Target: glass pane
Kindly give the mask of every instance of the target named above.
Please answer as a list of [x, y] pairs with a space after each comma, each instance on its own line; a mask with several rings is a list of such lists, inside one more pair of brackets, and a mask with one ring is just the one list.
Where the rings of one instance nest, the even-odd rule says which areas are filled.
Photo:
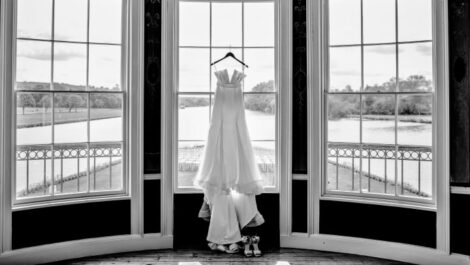
[[433, 73], [432, 47], [432, 43], [419, 43], [417, 44], [403, 44], [399, 45], [399, 66], [400, 88], [401, 91], [433, 91], [432, 77]]
[[201, 160], [206, 141], [179, 141], [178, 146], [178, 187], [193, 187], [193, 180], [198, 170]]
[[121, 43], [121, 35], [122, 27], [121, 23], [122, 11], [122, 0], [90, 0], [90, 32], [89, 34], [90, 42], [113, 43]]
[[51, 126], [52, 120], [52, 96], [48, 93], [31, 93], [17, 93], [16, 106], [17, 104], [17, 118], [16, 123], [17, 127], [16, 136], [16, 141], [17, 145], [48, 144], [52, 143], [52, 130]]
[[246, 94], [244, 102], [245, 110], [245, 116], [248, 129], [251, 140], [260, 140], [264, 141], [268, 140], [275, 141], [276, 125], [276, 96], [271, 94]]
[[329, 18], [329, 44], [332, 45], [357, 44], [361, 44], [361, 5], [360, 0], [328, 0]]
[[51, 74], [51, 43], [39, 41], [31, 41], [17, 40], [17, 57], [16, 66], [17, 70], [16, 73], [17, 89], [25, 89], [46, 90], [50, 90]]
[[210, 38], [210, 4], [202, 2], [180, 2], [179, 9], [179, 45], [182, 46], [209, 46]]
[[364, 47], [364, 91], [373, 92], [373, 91], [388, 92], [396, 91], [396, 45], [378, 45], [376, 46], [368, 46]]
[[[229, 78], [231, 78], [235, 69], [240, 72], [243, 71], [242, 65], [235, 60], [231, 58], [227, 58], [213, 66], [212, 69], [211, 79], [212, 85], [212, 92], [215, 92], [216, 87], [217, 83], [217, 79], [214, 72], [226, 69], [228, 70]], [[224, 57], [230, 50], [238, 59], [242, 60], [242, 53], [241, 49], [234, 49], [216, 48], [212, 48], [212, 62]]]
[[403, 183], [400, 187], [398, 194], [406, 196], [418, 197], [431, 199], [433, 194], [432, 189], [432, 154], [430, 148], [417, 148], [399, 147], [400, 157], [398, 161], [398, 182]]
[[87, 39], [87, 0], [54, 0], [55, 8], [54, 12], [55, 16], [54, 25], [54, 40], [73, 41], [80, 41], [85, 42]]
[[274, 84], [275, 76], [275, 59], [274, 49], [245, 49], [244, 61], [250, 68], [245, 68], [245, 72], [246, 76], [244, 80], [244, 91], [274, 91], [275, 88]]
[[17, 37], [24, 38], [46, 39], [50, 40], [52, 35], [52, 0], [18, 0], [17, 13]]
[[202, 140], [205, 141], [207, 138], [209, 126], [209, 95], [180, 95], [178, 99], [179, 115], [178, 122], [179, 120], [179, 127], [178, 131], [179, 135], [178, 140], [184, 140], [198, 141]]
[[396, 187], [398, 192], [401, 185], [395, 186], [395, 145], [389, 145], [366, 144], [363, 145], [362, 158], [362, 191], [366, 193], [391, 194], [395, 194]]
[[399, 96], [398, 109], [399, 113], [398, 128], [398, 144], [403, 145], [417, 145], [432, 147], [432, 95], [403, 95]]
[[54, 175], [55, 183], [54, 187], [55, 193], [71, 193], [88, 191], [88, 175], [87, 171], [88, 166], [87, 159], [88, 149], [86, 144], [62, 144], [54, 146]]
[[359, 143], [360, 139], [360, 124], [359, 119], [360, 111], [360, 99], [359, 95], [333, 95], [329, 94], [327, 99], [328, 105], [328, 142], [344, 142]]
[[94, 144], [90, 145], [90, 190], [96, 191], [111, 190], [123, 190], [123, 165], [122, 161], [123, 147], [121, 143], [114, 143], [112, 144]]
[[121, 81], [121, 46], [101, 45], [89, 45], [89, 90], [111, 90], [118, 91], [122, 90]]
[[399, 41], [407, 41], [430, 40], [432, 39], [432, 0], [398, 0], [398, 19], [399, 27], [398, 31], [399, 35]]
[[274, 30], [275, 26], [274, 11], [274, 2], [266, 2], [264, 3], [245, 3], [244, 6], [244, 35], [244, 46], [274, 46]]
[[329, 76], [330, 74], [329, 83], [329, 90], [337, 92], [339, 91], [350, 92], [359, 92], [361, 87], [361, 51], [360, 47], [343, 47], [339, 48], [329, 48]]
[[87, 54], [86, 56], [87, 49], [85, 44], [56, 43], [54, 43], [54, 90], [64, 90], [73, 91], [86, 89], [86, 73], [87, 61], [86, 63]]
[[54, 95], [54, 143], [71, 143], [84, 142], [88, 141], [88, 126], [87, 122], [88, 116], [88, 102], [87, 94], [71, 93], [59, 93]]
[[122, 94], [102, 93], [104, 94], [90, 94], [90, 142], [99, 142], [122, 141], [123, 125], [123, 118], [122, 120], [123, 109]]
[[274, 141], [252, 141], [252, 146], [255, 156], [255, 160], [257, 164], [263, 180], [263, 185], [272, 187], [277, 185], [276, 176], [276, 148], [275, 150], [276, 142]]
[[242, 46], [242, 3], [212, 3], [212, 46]]
[[327, 190], [354, 191], [359, 191], [360, 187], [359, 179], [360, 175], [360, 148], [359, 144], [349, 143], [328, 143], [328, 154], [327, 177]]
[[25, 197], [40, 196], [50, 194], [52, 183], [52, 164], [51, 160], [52, 156], [52, 150], [51, 146], [31, 145], [26, 146], [17, 146], [16, 172], [16, 194], [18, 198]]
[[378, 43], [395, 42], [396, 38], [395, 24], [395, 0], [363, 0], [364, 43]]
[[395, 95], [363, 95], [362, 124], [362, 135], [363, 137], [362, 142], [367, 143], [386, 144], [395, 145]]
[[179, 48], [179, 91], [206, 92], [208, 92], [210, 88], [210, 58], [209, 49], [197, 49]]

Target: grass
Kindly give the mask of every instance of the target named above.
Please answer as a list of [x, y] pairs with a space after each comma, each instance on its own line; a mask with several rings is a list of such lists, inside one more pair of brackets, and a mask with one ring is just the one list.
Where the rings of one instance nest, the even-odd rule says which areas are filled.
[[[47, 113], [36, 111], [29, 109], [23, 115], [21, 110], [18, 111], [17, 118], [17, 128], [28, 128], [33, 127], [46, 126], [51, 125], [52, 121], [52, 114], [50, 110]], [[56, 112], [54, 114], [54, 123], [57, 124], [71, 123], [76, 122], [85, 121], [89, 118], [86, 109], [79, 109], [78, 111], [72, 110], [72, 112], [68, 112], [68, 110], [63, 109], [59, 109], [58, 112], [56, 108]], [[90, 119], [95, 120], [111, 118], [120, 117], [122, 116], [122, 109], [93, 109], [90, 113]]]

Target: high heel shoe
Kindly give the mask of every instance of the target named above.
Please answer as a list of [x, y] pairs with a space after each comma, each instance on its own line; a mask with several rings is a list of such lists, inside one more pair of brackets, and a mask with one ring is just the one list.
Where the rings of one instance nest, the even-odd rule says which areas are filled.
[[260, 240], [260, 237], [258, 236], [253, 236], [251, 237], [251, 241], [253, 248], [253, 252], [254, 256], [259, 257], [262, 255], [262, 254], [259, 248], [258, 244]]
[[244, 245], [244, 255], [247, 257], [251, 257], [253, 256], [253, 252], [250, 248], [251, 244], [251, 238], [247, 236], [243, 236], [242, 238], [242, 242]]

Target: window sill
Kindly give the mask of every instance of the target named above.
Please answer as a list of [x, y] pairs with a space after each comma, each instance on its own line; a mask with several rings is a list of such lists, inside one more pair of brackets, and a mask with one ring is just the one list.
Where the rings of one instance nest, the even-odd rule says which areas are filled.
[[391, 207], [396, 207], [427, 211], [431, 211], [436, 212], [436, 205], [432, 201], [424, 202], [403, 200], [391, 199], [386, 198], [381, 196], [371, 197], [361, 196], [357, 195], [339, 194], [325, 194], [320, 197], [320, 200], [345, 202], [365, 204], [384, 206]]
[[[201, 194], [204, 192], [200, 189], [199, 189], [192, 187], [178, 187], [180, 188], [175, 188], [174, 193], [177, 194]], [[265, 187], [263, 193], [261, 194], [276, 194], [280, 193], [278, 188], [274, 187]]]
[[94, 196], [62, 199], [48, 200], [49, 201], [32, 202], [17, 204], [12, 207], [12, 212], [19, 211], [35, 209], [52, 207], [70, 205], [88, 203], [100, 202], [109, 201], [126, 200], [130, 200], [131, 196], [124, 194], [120, 194], [116, 195], [100, 195]]

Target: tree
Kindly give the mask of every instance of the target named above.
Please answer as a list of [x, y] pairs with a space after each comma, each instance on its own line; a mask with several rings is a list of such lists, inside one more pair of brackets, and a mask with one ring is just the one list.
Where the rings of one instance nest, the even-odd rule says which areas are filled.
[[36, 103], [34, 97], [30, 94], [25, 93], [21, 93], [18, 98], [18, 106], [22, 108], [22, 114], [26, 113], [25, 112], [25, 108], [28, 107], [34, 107]]
[[49, 95], [43, 95], [40, 100], [38, 104], [40, 105], [38, 106], [45, 108], [45, 112], [47, 112], [47, 111], [51, 106], [51, 99]]
[[84, 100], [81, 96], [75, 94], [69, 95], [66, 100], [66, 105], [68, 108], [70, 113], [72, 109], [75, 108], [75, 112], [77, 112], [77, 108], [83, 105], [84, 104]]

